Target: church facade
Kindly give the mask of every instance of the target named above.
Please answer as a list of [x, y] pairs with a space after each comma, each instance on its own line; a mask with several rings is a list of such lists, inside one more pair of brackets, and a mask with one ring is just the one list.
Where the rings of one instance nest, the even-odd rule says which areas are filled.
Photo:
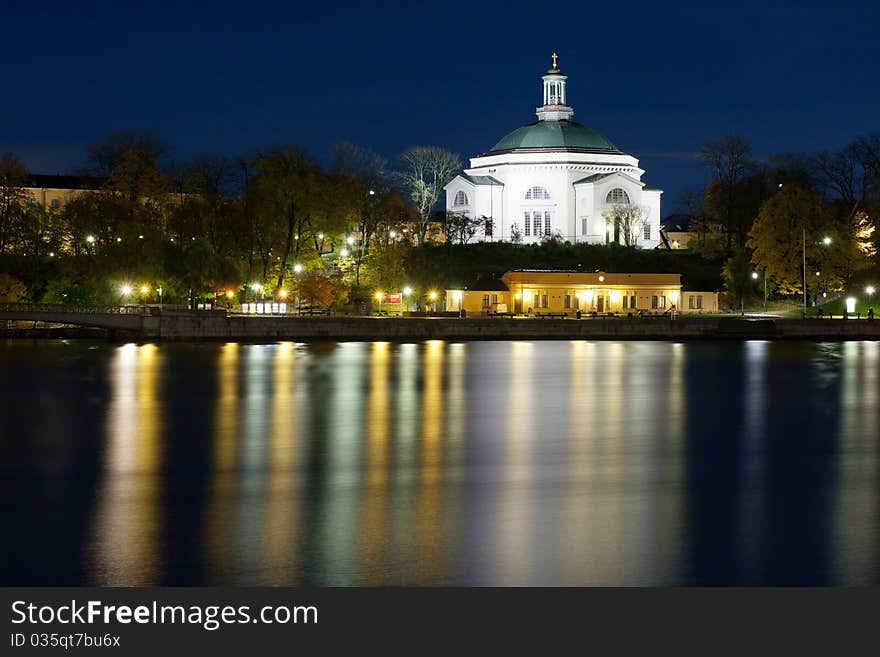
[[574, 110], [567, 104], [566, 77], [557, 66], [557, 57], [554, 53], [552, 66], [543, 77], [543, 105], [536, 109], [537, 121], [513, 131], [498, 142], [490, 151], [470, 159], [470, 166], [446, 185], [446, 211], [483, 219], [476, 238], [485, 241], [507, 241], [536, 243], [549, 238], [601, 244], [613, 242], [644, 248], [655, 248], [660, 243], [661, 190], [648, 188], [642, 180], [644, 172], [636, 158], [619, 150], [611, 141], [593, 129], [572, 121]]

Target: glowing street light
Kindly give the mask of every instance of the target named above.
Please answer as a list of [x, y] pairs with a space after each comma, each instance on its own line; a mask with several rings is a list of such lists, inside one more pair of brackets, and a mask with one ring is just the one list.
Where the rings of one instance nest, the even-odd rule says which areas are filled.
[[227, 299], [231, 299], [230, 300], [234, 298], [235, 294], [233, 290], [228, 290], [227, 289], [226, 294]]
[[121, 288], [121, 293], [123, 297], [129, 296], [132, 292], [132, 289], [130, 285], [125, 284]]
[[352, 236], [348, 236], [346, 242], [347, 240], [348, 245], [350, 246], [354, 244], [354, 237]]
[[294, 272], [297, 274], [301, 273], [303, 269], [301, 264], [298, 263], [294, 265]]
[[408, 296], [411, 295], [412, 291], [412, 288], [408, 286], [406, 286], [405, 288], [404, 286], [403, 292], [404, 296]]
[[319, 240], [323, 240], [324, 239], [324, 235], [322, 231], [321, 233], [319, 233], [317, 237], [318, 237]]
[[90, 244], [92, 244], [95, 242], [95, 238], [93, 235], [89, 235], [86, 237], [86, 241]]
[[147, 285], [143, 285], [140, 287], [140, 291], [141, 295], [147, 295], [149, 292], [149, 288]]
[[342, 257], [346, 257], [350, 254], [349, 253], [348, 249], [344, 248], [342, 250], [341, 248], [340, 255]]
[[757, 272], [753, 272], [752, 271], [751, 276], [753, 280], [757, 280], [759, 275], [758, 274]]
[[390, 238], [394, 239], [397, 235], [397, 233], [395, 230], [391, 230], [389, 233]]
[[280, 289], [278, 293], [280, 298], [285, 299], [287, 298], [288, 293], [286, 289], [282, 288], [283, 289]]
[[262, 285], [259, 283], [254, 283], [251, 285], [251, 289], [255, 292], [259, 293], [262, 289]]
[[830, 245], [832, 241], [831, 237], [827, 236], [823, 238], [823, 244], [826, 246]]

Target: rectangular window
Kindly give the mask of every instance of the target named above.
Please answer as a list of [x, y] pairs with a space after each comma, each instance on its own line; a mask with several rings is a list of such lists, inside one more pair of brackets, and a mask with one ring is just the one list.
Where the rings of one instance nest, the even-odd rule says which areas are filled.
[[657, 309], [658, 307], [658, 296], [654, 295], [653, 295], [651, 299], [652, 299], [651, 306], [652, 309]]
[[493, 227], [494, 229], [493, 223], [494, 223], [492, 219], [486, 219], [484, 227], [484, 233], [486, 237], [493, 237]]
[[703, 299], [701, 295], [696, 297], [697, 305], [697, 309], [702, 309], [703, 307], [703, 302], [702, 304]]
[[541, 305], [542, 308], [548, 308], [548, 295], [544, 293], [541, 297], [542, 302]]
[[666, 297], [664, 296], [660, 296], [660, 307], [661, 309], [665, 309], [666, 307]]
[[51, 202], [51, 207], [56, 209], [60, 207], [60, 200], [58, 199], [52, 199]]
[[631, 295], [630, 300], [630, 308], [635, 310], [637, 306], [636, 301], [636, 295]]
[[527, 237], [531, 235], [530, 228], [530, 214], [527, 210], [524, 214], [524, 232]]
[[651, 225], [646, 223], [644, 226], [644, 239], [646, 240], [650, 240], [651, 238]]
[[689, 295], [688, 300], [688, 308], [690, 309], [694, 309], [696, 308], [695, 303], [695, 296], [693, 295]]
[[489, 306], [489, 295], [487, 294], [482, 296], [482, 307], [484, 308], [488, 308]]
[[624, 295], [623, 298], [623, 308], [626, 309], [628, 308], [628, 302], [629, 298], [628, 295]]
[[544, 215], [545, 223], [545, 235], [550, 237], [551, 233], [551, 215], [549, 211], [545, 211]]
[[588, 224], [588, 220], [585, 216], [585, 218], [582, 218], [582, 234], [585, 235], [587, 234]]
[[533, 212], [533, 220], [534, 236], [538, 237], [542, 234], [541, 227], [541, 221], [542, 217], [541, 212]]
[[498, 296], [497, 294], [493, 294], [492, 297], [492, 304], [497, 304], [498, 302]]
[[563, 298], [563, 306], [566, 310], [571, 308], [571, 295], [569, 294], [565, 294]]

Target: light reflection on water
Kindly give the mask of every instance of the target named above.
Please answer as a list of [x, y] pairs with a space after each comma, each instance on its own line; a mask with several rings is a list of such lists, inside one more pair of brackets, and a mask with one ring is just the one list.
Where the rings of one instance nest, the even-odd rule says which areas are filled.
[[8, 343], [1, 347], [2, 487], [5, 526], [22, 528], [4, 543], [3, 584], [227, 584], [446, 585], [877, 584], [880, 549], [880, 350], [877, 343], [670, 342], [497, 342], [425, 343], [110, 345]]

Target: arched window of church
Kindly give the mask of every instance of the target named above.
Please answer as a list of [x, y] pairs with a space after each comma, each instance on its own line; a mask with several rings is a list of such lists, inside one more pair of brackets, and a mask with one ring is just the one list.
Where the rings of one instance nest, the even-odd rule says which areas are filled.
[[458, 191], [454, 199], [454, 206], [463, 206], [468, 204], [468, 198], [464, 191]]
[[620, 188], [615, 188], [610, 190], [606, 198], [606, 204], [630, 204], [630, 199], [626, 191]]
[[549, 192], [543, 187], [539, 186], [535, 186], [528, 189], [525, 196], [525, 200], [549, 200], [550, 198]]

